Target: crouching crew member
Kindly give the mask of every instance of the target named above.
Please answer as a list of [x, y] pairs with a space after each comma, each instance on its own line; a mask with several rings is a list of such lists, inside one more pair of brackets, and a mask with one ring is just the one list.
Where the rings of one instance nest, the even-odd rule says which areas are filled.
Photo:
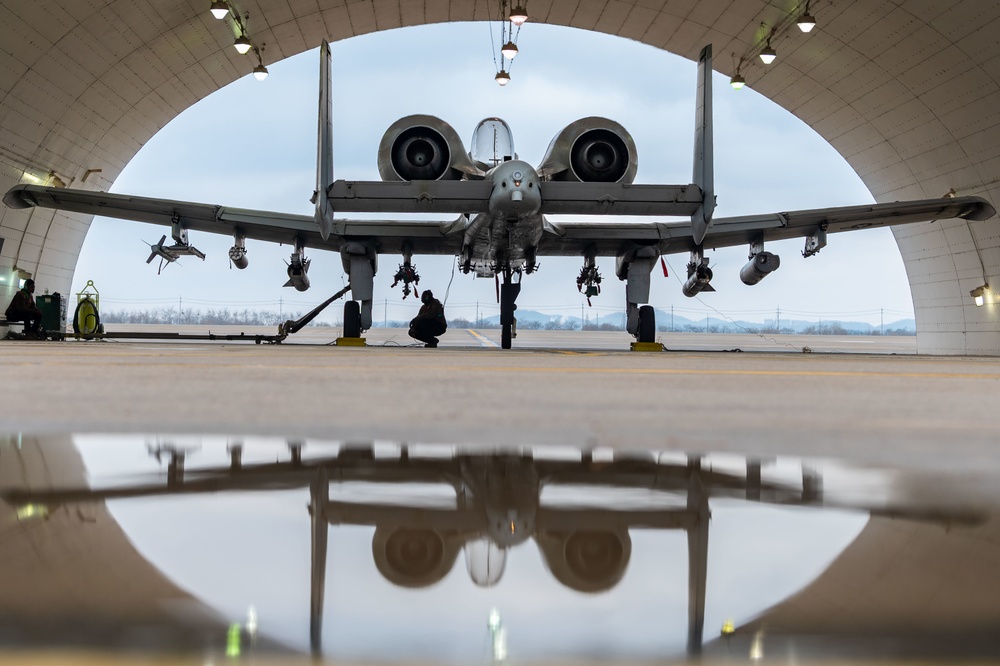
[[10, 322], [24, 322], [24, 328], [25, 336], [29, 338], [41, 338], [40, 326], [42, 317], [42, 313], [35, 303], [33, 296], [35, 289], [35, 282], [31, 279], [26, 279], [23, 288], [16, 293], [5, 312], [6, 319]]
[[437, 337], [446, 332], [447, 326], [442, 303], [435, 298], [430, 290], [425, 290], [421, 296], [422, 305], [416, 317], [411, 320], [409, 334], [414, 339], [424, 342], [426, 347], [432, 348], [437, 347], [439, 341]]

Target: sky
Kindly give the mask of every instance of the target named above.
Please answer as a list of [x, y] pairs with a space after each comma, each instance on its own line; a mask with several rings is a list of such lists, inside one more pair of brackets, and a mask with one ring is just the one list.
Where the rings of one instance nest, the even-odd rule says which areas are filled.
[[[452, 125], [466, 143], [480, 119], [498, 115], [510, 124], [519, 157], [537, 165], [552, 137], [572, 121], [595, 114], [619, 121], [634, 137], [640, 159], [636, 183], [690, 183], [694, 120], [695, 63], [623, 38], [528, 22], [521, 31], [509, 86], [502, 88], [493, 81], [495, 40], [487, 23], [457, 23], [390, 30], [332, 44], [335, 178], [378, 180], [376, 153], [382, 134], [397, 118], [416, 113], [434, 114]], [[271, 74], [261, 83], [249, 74], [188, 108], [148, 141], [115, 182], [112, 192], [311, 215], [310, 197], [315, 186], [318, 49], [267, 66]], [[769, 243], [767, 249], [782, 256], [781, 269], [753, 288], [743, 285], [737, 274], [747, 258], [747, 247], [710, 251], [716, 292], [689, 299], [679, 292], [687, 255], [667, 256], [670, 278], [654, 269], [651, 305], [695, 320], [710, 316], [764, 322], [780, 310], [782, 319], [878, 321], [883, 308], [886, 323], [912, 316], [912, 303], [901, 257], [889, 229], [878, 229], [831, 235], [828, 247], [812, 259], [801, 258], [802, 240]], [[249, 268], [242, 271], [229, 267], [230, 238], [192, 231], [191, 241], [208, 259], [184, 258], [157, 274], [157, 260], [147, 266], [148, 246], [169, 230], [140, 223], [95, 218], [77, 264], [73, 293], [92, 279], [101, 295], [102, 311], [165, 308], [307, 311], [347, 283], [338, 254], [310, 249], [312, 288], [304, 294], [282, 286], [290, 248], [248, 241]], [[868, 203], [874, 200], [848, 164], [811, 128], [749, 88], [735, 92], [718, 73], [714, 78], [716, 217]], [[599, 260], [604, 290], [589, 309], [576, 288], [578, 259], [541, 257], [539, 272], [525, 277], [518, 308], [590, 317], [623, 311], [625, 285], [614, 276], [614, 258]], [[460, 274], [452, 257], [414, 257], [423, 287], [445, 297], [448, 318], [494, 315], [498, 311], [494, 281]], [[409, 320], [420, 304], [389, 287], [401, 257], [382, 255], [376, 278], [374, 320]], [[333, 323], [340, 321], [340, 305], [333, 305], [320, 319]]]

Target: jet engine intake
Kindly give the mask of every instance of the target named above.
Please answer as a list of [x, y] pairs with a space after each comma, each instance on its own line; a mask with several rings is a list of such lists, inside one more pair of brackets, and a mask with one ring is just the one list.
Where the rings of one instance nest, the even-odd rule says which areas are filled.
[[379, 171], [383, 181], [448, 180], [459, 180], [465, 175], [482, 175], [482, 171], [474, 164], [466, 152], [459, 136], [449, 124], [435, 117], [426, 115], [412, 115], [397, 121], [384, 134], [379, 147], [378, 158]]
[[378, 526], [372, 541], [373, 557], [378, 571], [390, 582], [401, 587], [414, 588], [426, 587], [438, 582], [452, 569], [461, 546], [461, 539], [450, 538], [436, 530], [404, 527], [390, 528]]
[[743, 283], [749, 286], [755, 285], [772, 272], [778, 269], [780, 265], [780, 257], [770, 252], [765, 251], [754, 255], [746, 265], [740, 270], [740, 277]]
[[634, 179], [637, 167], [637, 151], [632, 137], [620, 124], [605, 118], [589, 117], [571, 123], [552, 140], [538, 170], [539, 176], [552, 180], [584, 182], [616, 182], [631, 183]]
[[577, 591], [591, 593], [601, 592], [612, 588], [621, 580], [627, 568], [631, 554], [631, 539], [626, 529], [607, 531], [538, 532], [535, 538], [548, 568], [559, 582]]

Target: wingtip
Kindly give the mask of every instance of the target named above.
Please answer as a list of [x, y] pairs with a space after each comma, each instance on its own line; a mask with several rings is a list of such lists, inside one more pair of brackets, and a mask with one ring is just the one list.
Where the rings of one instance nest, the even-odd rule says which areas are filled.
[[990, 219], [996, 216], [996, 210], [994, 206], [984, 200], [984, 201], [980, 206], [971, 219], [978, 220], [985, 220]]
[[26, 190], [28, 186], [24, 184], [20, 184], [13, 187], [3, 196], [3, 203], [8, 207], [14, 209], [26, 209], [34, 206], [34, 203], [28, 199]]
[[958, 217], [968, 220], [982, 221], [993, 218], [996, 214], [996, 209], [990, 202], [980, 196], [967, 197], [968, 204], [963, 211]]

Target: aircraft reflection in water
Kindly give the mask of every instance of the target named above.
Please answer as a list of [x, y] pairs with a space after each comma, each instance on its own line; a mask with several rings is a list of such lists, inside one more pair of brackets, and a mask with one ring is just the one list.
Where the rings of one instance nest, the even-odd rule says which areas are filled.
[[[380, 575], [397, 585], [412, 588], [434, 585], [455, 566], [460, 551], [464, 551], [466, 568], [474, 584], [490, 587], [502, 578], [509, 550], [533, 539], [549, 571], [560, 583], [579, 592], [594, 593], [612, 589], [625, 575], [632, 552], [631, 530], [682, 530], [686, 533], [688, 564], [688, 610], [687, 653], [694, 656], [702, 652], [711, 500], [726, 498], [782, 506], [824, 506], [868, 511], [873, 517], [977, 525], [987, 516], [955, 506], [914, 508], [885, 502], [869, 503], [824, 497], [822, 478], [803, 466], [799, 482], [767, 480], [760, 461], [746, 460], [744, 469], [717, 471], [696, 456], [664, 463], [664, 456], [615, 454], [604, 459], [583, 451], [570, 460], [544, 457], [546, 452], [465, 453], [446, 448], [447, 455], [419, 455], [403, 445], [390, 456], [376, 455], [374, 445], [342, 445], [334, 456], [305, 459], [300, 444], [289, 444], [290, 460], [265, 464], [244, 464], [242, 446], [230, 446], [230, 464], [213, 468], [185, 469], [186, 451], [176, 447], [159, 447], [153, 452], [167, 461], [166, 481], [130, 483], [102, 488], [81, 487], [42, 491], [6, 490], [2, 497], [14, 510], [50, 515], [65, 506], [127, 498], [308, 488], [310, 493], [311, 551], [310, 645], [314, 653], [320, 654], [329, 525], [366, 525], [375, 527], [371, 550]], [[401, 502], [335, 500], [337, 487], [357, 482], [395, 488]], [[417, 507], [417, 490], [430, 484], [452, 489], [455, 501], [446, 507]], [[613, 499], [615, 490], [644, 490], [661, 499], [654, 506], [630, 507]], [[585, 489], [589, 504], [542, 501], [543, 490]]]

